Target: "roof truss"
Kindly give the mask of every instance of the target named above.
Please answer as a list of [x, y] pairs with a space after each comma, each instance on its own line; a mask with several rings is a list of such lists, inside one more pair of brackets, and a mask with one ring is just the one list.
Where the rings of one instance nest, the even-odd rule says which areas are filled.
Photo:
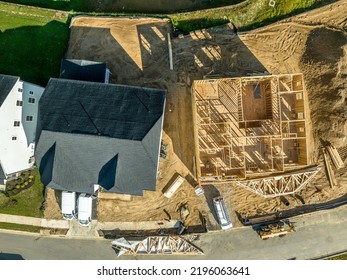
[[156, 236], [148, 237], [140, 241], [127, 241], [126, 239], [122, 238], [117, 239], [112, 242], [113, 247], [119, 251], [118, 256], [125, 254], [139, 255], [162, 254], [191, 255], [203, 255], [202, 250], [195, 246], [192, 242], [187, 239], [183, 238], [179, 236], [173, 236], [170, 235], [166, 236]]
[[308, 184], [313, 178], [321, 169], [317, 167], [313, 167], [300, 172], [285, 174], [278, 176], [251, 180], [237, 181], [236, 184], [266, 198], [269, 198], [284, 195], [292, 194], [298, 191]]

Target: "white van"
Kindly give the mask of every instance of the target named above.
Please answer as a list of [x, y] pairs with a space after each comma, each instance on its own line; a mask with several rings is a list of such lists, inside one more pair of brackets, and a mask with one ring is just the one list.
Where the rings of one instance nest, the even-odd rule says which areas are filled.
[[213, 198], [213, 202], [216, 212], [218, 219], [218, 221], [222, 229], [228, 229], [233, 227], [227, 208], [225, 204], [222, 196], [217, 197]]
[[84, 193], [80, 195], [78, 199], [78, 223], [82, 226], [89, 226], [90, 222], [91, 224], [92, 206], [92, 197]]
[[63, 191], [62, 193], [61, 206], [62, 214], [63, 218], [67, 220], [71, 220], [75, 217], [76, 209], [76, 193], [74, 192]]

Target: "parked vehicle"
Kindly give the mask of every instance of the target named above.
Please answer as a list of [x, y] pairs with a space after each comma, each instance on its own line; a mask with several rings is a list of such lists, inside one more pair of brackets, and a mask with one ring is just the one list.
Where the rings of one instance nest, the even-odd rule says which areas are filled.
[[218, 221], [222, 229], [228, 229], [233, 227], [228, 211], [223, 198], [224, 197], [221, 196], [213, 198], [213, 202], [218, 219]]
[[92, 208], [92, 198], [91, 196], [84, 193], [80, 195], [78, 199], [78, 223], [82, 226], [89, 226], [90, 222], [91, 224]]
[[64, 219], [68, 220], [72, 220], [75, 216], [76, 212], [76, 193], [74, 192], [63, 191], [62, 193], [61, 204], [62, 215]]

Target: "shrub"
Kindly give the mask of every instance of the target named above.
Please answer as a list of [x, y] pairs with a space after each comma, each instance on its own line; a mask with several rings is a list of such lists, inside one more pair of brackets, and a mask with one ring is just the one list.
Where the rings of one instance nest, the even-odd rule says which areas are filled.
[[14, 188], [18, 189], [22, 186], [18, 185], [15, 185], [17, 186]]
[[[32, 179], [35, 177], [33, 175], [29, 175], [29, 179]], [[29, 180], [29, 181], [30, 181], [31, 180]]]
[[17, 194], [21, 191], [18, 189], [13, 189], [12, 191], [13, 195]]
[[27, 186], [28, 184], [28, 182], [24, 182], [24, 185]]

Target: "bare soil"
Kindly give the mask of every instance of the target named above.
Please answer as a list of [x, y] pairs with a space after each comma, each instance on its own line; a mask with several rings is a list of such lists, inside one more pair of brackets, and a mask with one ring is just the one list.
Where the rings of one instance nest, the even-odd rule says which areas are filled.
[[62, 219], [62, 216], [60, 206], [59, 207], [60, 204], [57, 198], [55, 190], [51, 188], [47, 188], [46, 191], [44, 215], [45, 220], [46, 219]]
[[[190, 88], [193, 80], [211, 77], [227, 77], [264, 74], [269, 73], [278, 74], [303, 72], [308, 97], [307, 112], [311, 112], [312, 118], [307, 118], [308, 143], [312, 163], [318, 163], [322, 168], [317, 179], [298, 193], [307, 204], [323, 203], [346, 194], [345, 174], [343, 170], [336, 173], [339, 184], [335, 189], [330, 189], [325, 174], [320, 151], [320, 138], [333, 142], [336, 147], [343, 149], [347, 145], [345, 105], [347, 60], [346, 22], [347, 1], [343, 0], [324, 7], [251, 32], [236, 35], [229, 24], [228, 26], [193, 32], [186, 36], [172, 39], [174, 71], [169, 69], [169, 58], [167, 34], [172, 31], [170, 23], [166, 20], [146, 18], [106, 18], [78, 17], [73, 20], [67, 58], [106, 61], [112, 73], [110, 82], [124, 84], [167, 89], [167, 98], [163, 137], [164, 144], [169, 144], [168, 158], [160, 160], [157, 192], [145, 192], [143, 197], [126, 198], [103, 194], [98, 200], [98, 220], [103, 221], [138, 221], [172, 219], [179, 219], [178, 207], [183, 203], [188, 205], [190, 213], [187, 220], [188, 224], [199, 224], [202, 216], [208, 217], [209, 226], [216, 224], [213, 216], [211, 198], [219, 194], [223, 194], [235, 221], [237, 213], [245, 217], [264, 214], [303, 206], [300, 199], [289, 197], [290, 207], [284, 206], [279, 199], [265, 199], [233, 184], [222, 186], [208, 186], [205, 190], [205, 197], [197, 197], [194, 192], [195, 178], [194, 148], [191, 97]], [[186, 181], [171, 199], [164, 198], [162, 192], [176, 173], [186, 177]]]

